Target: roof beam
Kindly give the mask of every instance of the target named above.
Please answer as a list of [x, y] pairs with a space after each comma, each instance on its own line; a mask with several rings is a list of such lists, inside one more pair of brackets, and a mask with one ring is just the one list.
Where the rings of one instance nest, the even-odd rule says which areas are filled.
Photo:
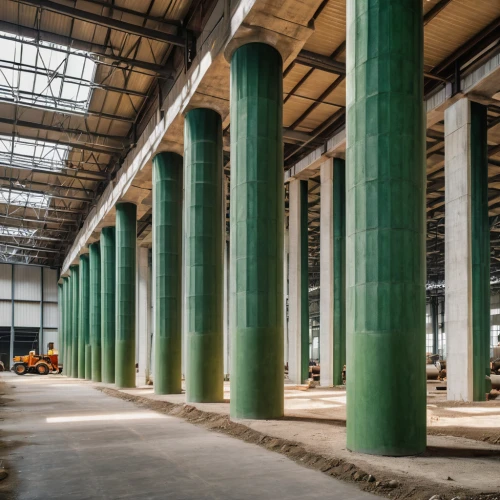
[[[46, 196], [53, 198], [71, 201], [86, 203], [91, 203], [93, 200], [93, 198], [89, 198], [79, 197], [72, 196], [59, 194], [51, 191], [45, 191], [28, 189], [14, 185], [12, 181], [15, 181], [15, 179], [12, 180], [0, 177], [0, 181], [6, 180], [9, 184], [0, 184], [0, 188], [10, 188], [17, 192], [29, 193]], [[28, 183], [33, 184], [39, 185], [44, 183], [28, 180]], [[71, 190], [71, 187], [61, 187], [62, 189], [66, 189]], [[0, 199], [0, 204], [5, 204], [3, 199]], [[13, 203], [8, 201], [7, 205], [11, 205]], [[58, 186], [51, 186], [54, 187], [60, 187]], [[40, 208], [43, 210], [45, 208]]]
[[[59, 219], [53, 217], [47, 216], [43, 219], [30, 218], [25, 216], [21, 217], [17, 217], [13, 215], [0, 213], [0, 219], [18, 220], [18, 221], [34, 223], [43, 224], [62, 224], [78, 226], [78, 222], [76, 220], [66, 219], [63, 218]], [[67, 231], [62, 229], [49, 229], [56, 231], [60, 230], [63, 231]]]
[[[103, 45], [86, 41], [76, 38], [45, 31], [0, 20], [0, 30], [17, 35], [31, 38], [61, 45], [90, 53], [120, 64], [125, 64], [128, 70], [132, 67], [143, 69], [147, 71], [153, 72], [165, 78], [169, 78], [173, 76], [174, 72], [172, 68], [168, 66], [164, 66], [144, 61], [116, 55], [112, 53], [113, 48]], [[72, 52], [68, 49], [52, 48], [53, 50], [69, 54]], [[99, 64], [106, 64], [103, 59], [93, 57], [92, 60]], [[37, 42], [25, 42], [37, 46], [41, 45]]]
[[[13, 245], [8, 243], [0, 242], [0, 247], [3, 246], [7, 247], [21, 250], [34, 251], [40, 252], [55, 253], [60, 253], [60, 249], [47, 248], [39, 247], [32, 247], [20, 245]], [[0, 235], [0, 238], [4, 237], [4, 235]]]
[[[105, 140], [119, 141], [123, 143], [121, 148], [113, 146], [106, 146], [119, 152], [129, 146], [128, 142], [123, 136], [119, 136], [90, 132], [83, 130], [73, 129], [44, 124], [37, 122], [30, 122], [22, 120], [5, 118], [0, 116], [0, 123], [10, 125], [51, 132], [56, 132], [69, 135], [67, 136], [75, 136], [73, 140], [78, 137], [83, 143], [89, 144], [93, 144], [93, 141], [100, 139]], [[35, 138], [30, 138], [32, 139], [49, 142], [54, 142], [50, 140]]]
[[423, 20], [423, 25], [425, 26], [444, 9], [451, 1], [452, 0], [441, 0], [436, 4], [424, 15]]
[[20, 3], [28, 5], [44, 10], [50, 11], [58, 14], [94, 24], [106, 27], [141, 37], [143, 37], [182, 47], [186, 45], [185, 38], [160, 31], [115, 19], [64, 5], [48, 0], [16, 0]]
[[336, 61], [330, 57], [304, 50], [301, 50], [297, 56], [295, 62], [312, 68], [321, 70], [338, 75], [346, 75], [346, 67], [345, 63], [340, 62]]

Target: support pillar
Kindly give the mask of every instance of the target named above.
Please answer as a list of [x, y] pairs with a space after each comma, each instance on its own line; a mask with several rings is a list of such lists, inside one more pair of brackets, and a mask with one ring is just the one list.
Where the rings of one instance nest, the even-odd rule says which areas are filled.
[[64, 312], [64, 330], [66, 346], [65, 353], [65, 360], [63, 368], [63, 372], [67, 377], [71, 376], [72, 348], [71, 325], [71, 277], [63, 277], [63, 287], [65, 303]]
[[187, 113], [185, 120], [184, 156], [185, 160], [184, 183], [185, 191], [186, 249], [187, 364], [186, 375], [186, 402], [223, 402], [223, 246], [224, 242], [223, 209], [222, 124], [220, 114], [210, 109], [193, 109]]
[[80, 308], [79, 299], [79, 287], [80, 283], [79, 274], [79, 269], [78, 265], [70, 265], [71, 277], [71, 301], [72, 305], [71, 312], [71, 336], [72, 340], [71, 357], [71, 377], [78, 378], [79, 374], [78, 366], [79, 364], [79, 312]]
[[283, 416], [284, 404], [283, 271], [283, 240], [284, 196], [282, 127], [283, 77], [281, 54], [274, 48], [264, 43], [250, 43], [237, 49], [231, 59], [231, 256], [231, 292], [234, 296], [231, 302], [235, 328], [232, 332], [231, 373], [231, 394], [230, 413], [232, 418], [272, 419]]
[[345, 160], [336, 157], [333, 161], [333, 231], [334, 239], [333, 262], [333, 300], [334, 304], [333, 313], [333, 337], [334, 341], [333, 362], [333, 381], [334, 385], [343, 385], [342, 370], [346, 364], [346, 255], [345, 248], [346, 242], [345, 235], [346, 231], [345, 222]]
[[431, 310], [432, 333], [433, 335], [433, 354], [437, 354], [439, 351], [439, 337], [438, 302], [438, 296], [432, 296], [430, 304]]
[[333, 159], [329, 159], [320, 165], [320, 177], [321, 181], [320, 190], [320, 368], [320, 382], [323, 387], [334, 385], [333, 368], [334, 340], [334, 297], [333, 293], [334, 287], [334, 268], [333, 205]]
[[97, 242], [89, 245], [90, 287], [90, 299], [89, 303], [90, 313], [90, 326], [91, 376], [93, 382], [101, 382], [102, 378], [102, 355], [101, 332], [101, 267], [100, 246]]
[[447, 396], [449, 400], [484, 401], [490, 386], [489, 374], [490, 338], [490, 232], [488, 214], [487, 107], [462, 98], [445, 111], [445, 206], [446, 210], [445, 229], [445, 295], [447, 346]]
[[150, 304], [148, 299], [149, 271], [148, 258], [149, 248], [137, 246], [137, 312], [136, 319], [137, 341], [137, 352], [136, 357], [138, 361], [137, 385], [146, 385], [150, 379], [149, 366], [149, 340], [150, 338], [148, 317], [150, 313]]
[[[58, 291], [58, 340], [56, 346], [60, 353], [59, 358], [59, 363], [62, 364], [64, 363], [64, 359], [65, 341], [64, 337], [63, 316], [64, 301], [63, 296], [63, 285], [58, 283], [57, 289]], [[42, 272], [43, 274], [43, 267]], [[43, 308], [43, 302], [42, 305]]]
[[182, 220], [183, 158], [178, 154], [167, 152], [156, 155], [153, 160], [153, 249], [155, 261], [155, 343], [154, 388], [156, 394], [181, 394], [182, 299]]
[[348, 265], [347, 274], [347, 449], [377, 455], [401, 456], [422, 453], [426, 446], [425, 303], [425, 182], [423, 86], [423, 33], [421, 0], [351, 0], [347, 5], [347, 159], [346, 223]]
[[293, 179], [289, 184], [289, 254], [290, 258], [289, 269], [289, 364], [288, 377], [292, 383], [301, 384], [307, 381], [309, 374], [309, 332], [308, 243], [308, 181]]
[[135, 341], [136, 260], [137, 222], [137, 208], [135, 204], [129, 203], [117, 203], [116, 208], [116, 329], [115, 382], [118, 388], [130, 388], [135, 387], [136, 374]]
[[100, 244], [101, 258], [101, 334], [102, 364], [101, 368], [102, 374], [102, 382], [112, 384], [115, 382], [115, 333], [116, 287], [116, 234], [115, 227], [104, 227], [101, 232]]
[[86, 254], [80, 256], [80, 294], [79, 298], [80, 302], [79, 321], [79, 337], [78, 360], [78, 378], [91, 380], [91, 363], [90, 340], [89, 332], [90, 320], [90, 316], [89, 301], [90, 297], [89, 282], [89, 256]]

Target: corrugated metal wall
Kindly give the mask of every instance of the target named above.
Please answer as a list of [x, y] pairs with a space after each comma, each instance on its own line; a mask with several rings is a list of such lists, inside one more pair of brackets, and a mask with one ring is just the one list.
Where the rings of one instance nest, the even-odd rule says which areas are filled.
[[[30, 329], [43, 333], [37, 337], [41, 342], [40, 349], [45, 350], [46, 343], [53, 342], [58, 343], [58, 324], [59, 320], [57, 288], [58, 271], [53, 269], [14, 264], [0, 264], [0, 328], [10, 328], [11, 333], [19, 328]], [[10, 358], [14, 349], [12, 345], [10, 353], [2, 352], [6, 349], [3, 343], [0, 357], [4, 362]], [[14, 290], [14, 299], [12, 302], [12, 290]], [[43, 325], [40, 324], [43, 312]]]

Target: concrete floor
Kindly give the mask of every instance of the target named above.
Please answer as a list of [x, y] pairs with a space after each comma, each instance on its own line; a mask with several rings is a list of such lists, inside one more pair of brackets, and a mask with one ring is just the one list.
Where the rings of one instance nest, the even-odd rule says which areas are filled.
[[339, 481], [313, 470], [302, 467], [282, 456], [259, 447], [190, 424], [180, 419], [160, 414], [98, 392], [89, 383], [67, 380], [62, 377], [17, 376], [10, 373], [0, 373], [0, 382], [4, 405], [0, 407], [0, 415], [3, 419], [0, 436], [0, 459], [9, 470], [10, 476], [0, 484], [0, 497], [5, 499], [5, 488], [13, 489], [16, 500], [27, 500], [44, 498], [81, 500], [86, 499], [261, 499], [281, 498], [302, 500], [319, 498], [363, 500], [378, 497], [359, 490], [356, 485]]

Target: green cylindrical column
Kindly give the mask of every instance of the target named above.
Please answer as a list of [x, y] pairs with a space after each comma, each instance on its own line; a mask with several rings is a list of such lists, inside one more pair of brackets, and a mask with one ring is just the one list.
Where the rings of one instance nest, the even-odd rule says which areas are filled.
[[79, 367], [79, 311], [80, 307], [79, 300], [79, 269], [78, 265], [70, 265], [71, 275], [71, 301], [72, 305], [71, 312], [71, 336], [72, 340], [71, 359], [71, 377], [78, 378], [79, 374], [78, 365]]
[[181, 356], [182, 334], [181, 327], [182, 309], [182, 189], [183, 158], [178, 154], [167, 152], [156, 155], [153, 160], [153, 220], [154, 244], [156, 301], [155, 306], [155, 343], [154, 388], [155, 394], [176, 394], [181, 392]]
[[345, 264], [346, 260], [345, 249], [345, 161], [335, 157], [333, 167], [333, 208], [334, 230], [334, 250], [333, 254], [334, 262], [334, 305], [333, 318], [334, 328], [333, 379], [334, 385], [343, 385], [342, 373], [343, 368], [346, 363], [346, 296], [345, 289], [346, 285]]
[[487, 107], [478, 103], [470, 102], [470, 141], [471, 169], [471, 237], [472, 277], [472, 340], [473, 362], [473, 401], [484, 401], [491, 388], [491, 383], [486, 383], [490, 374], [490, 307], [490, 228], [488, 206], [488, 132]]
[[235, 418], [271, 419], [283, 416], [284, 404], [284, 353], [283, 298], [284, 190], [282, 124], [283, 80], [281, 55], [273, 47], [260, 43], [250, 43], [239, 48], [234, 52], [231, 62], [231, 269], [230, 277], [231, 281], [233, 327], [231, 343], [232, 355], [230, 414]]
[[62, 284], [58, 284], [57, 288], [58, 292], [58, 311], [59, 315], [58, 320], [59, 327], [58, 328], [58, 341], [56, 347], [59, 352], [59, 363], [62, 364], [64, 363], [64, 359], [65, 341], [64, 337], [63, 316], [63, 310], [64, 306]]
[[208, 109], [193, 109], [186, 114], [185, 122], [184, 152], [185, 164], [186, 273], [187, 341], [186, 402], [218, 402], [223, 401], [223, 245], [225, 233], [223, 225], [223, 178], [222, 155], [222, 124], [220, 115], [215, 111]]
[[102, 356], [101, 339], [101, 267], [100, 248], [99, 243], [94, 243], [89, 246], [90, 286], [90, 301], [89, 305], [90, 311], [90, 333], [91, 355], [91, 377], [94, 382], [101, 382], [102, 378], [101, 369]]
[[116, 208], [116, 329], [115, 382], [118, 387], [123, 388], [135, 387], [136, 370], [135, 347], [136, 269], [137, 207], [131, 203], [117, 203]]
[[63, 277], [63, 287], [65, 300], [64, 319], [64, 325], [66, 344], [66, 349], [65, 354], [66, 358], [65, 363], [63, 368], [63, 372], [67, 377], [71, 376], [72, 356], [72, 352], [71, 317], [72, 313], [71, 302], [71, 277]]
[[425, 181], [423, 87], [423, 45], [422, 0], [351, 0], [347, 9], [347, 113], [346, 224], [348, 265], [346, 319], [347, 341], [347, 448], [353, 451], [379, 455], [401, 456], [422, 453], [426, 446], [425, 303], [426, 266], [425, 259]]
[[116, 281], [116, 254], [115, 227], [103, 227], [101, 234], [100, 242], [101, 262], [101, 327], [102, 371], [102, 382], [113, 384], [115, 381], [115, 335]]
[[89, 256], [85, 254], [80, 256], [80, 301], [79, 324], [79, 336], [78, 359], [78, 377], [84, 379], [90, 379], [91, 374], [89, 369], [91, 368], [89, 327], [90, 325], [90, 316], [89, 301], [90, 297], [89, 282]]

